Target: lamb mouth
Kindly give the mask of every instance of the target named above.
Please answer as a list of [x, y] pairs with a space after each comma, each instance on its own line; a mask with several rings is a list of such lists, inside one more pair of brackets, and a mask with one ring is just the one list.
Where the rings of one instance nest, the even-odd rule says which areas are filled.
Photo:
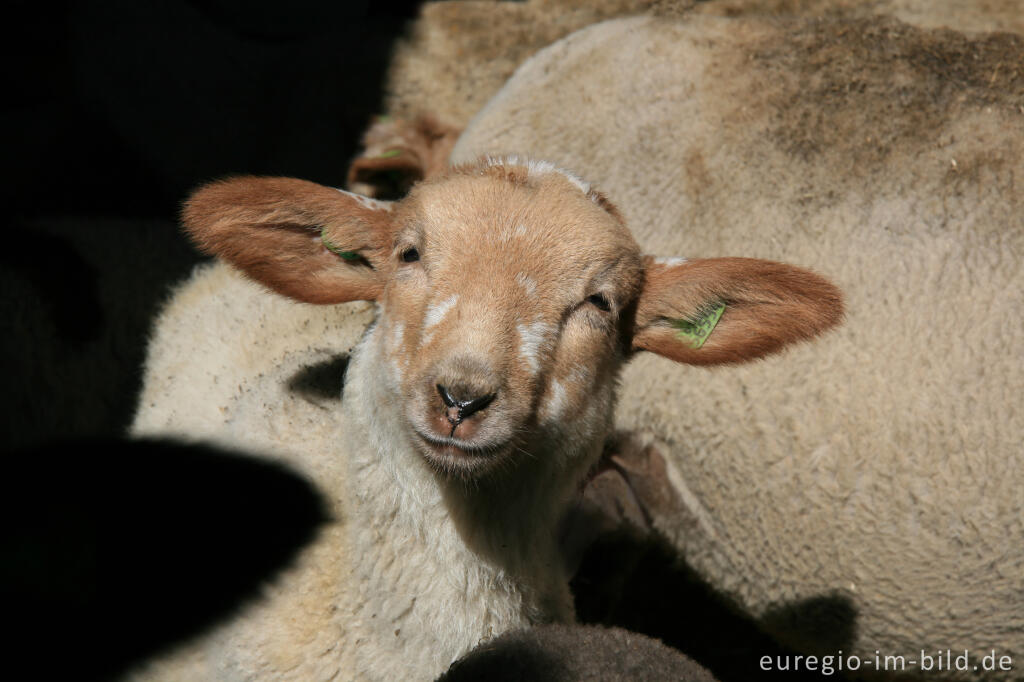
[[413, 429], [425, 458], [434, 468], [445, 474], [453, 474], [461, 477], [477, 474], [492, 467], [511, 448], [507, 442], [478, 445], [454, 438], [429, 435]]

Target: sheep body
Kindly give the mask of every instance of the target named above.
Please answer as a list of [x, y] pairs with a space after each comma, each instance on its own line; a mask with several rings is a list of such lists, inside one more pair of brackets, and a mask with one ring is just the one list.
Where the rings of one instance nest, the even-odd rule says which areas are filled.
[[826, 349], [796, 348], [780, 360], [693, 379], [692, 370], [636, 359], [624, 374], [619, 426], [650, 431], [666, 444], [671, 475], [686, 504], [678, 516], [656, 520], [697, 571], [790, 643], [813, 651], [823, 648], [813, 624], [777, 617], [783, 609], [824, 597], [850, 604], [855, 621], [841, 649], [866, 657], [951, 647], [1024, 656], [1024, 478], [1024, 419], [1018, 407], [1024, 376], [1017, 349], [1024, 334], [1024, 190], [1024, 71], [1024, 40], [1008, 33], [968, 38], [950, 31], [923, 31], [890, 20], [790, 22], [689, 17], [689, 21], [617, 20], [583, 30], [532, 57], [473, 121], [452, 152], [454, 162], [511, 149], [552, 159], [592, 178], [615, 197], [643, 247], [652, 252], [690, 254], [723, 251], [821, 264], [851, 297], [848, 322]]
[[[348, 353], [373, 319], [373, 305], [361, 302], [328, 307], [301, 303], [277, 296], [268, 296], [266, 290], [221, 261], [198, 265], [191, 277], [172, 292], [158, 318], [148, 347], [142, 392], [130, 432], [142, 436], [160, 433], [186, 439], [225, 439], [228, 446], [246, 442], [258, 450], [267, 446], [271, 433], [280, 431], [282, 443], [303, 432], [309, 423], [321, 418], [327, 405], [340, 399], [342, 373], [338, 373], [336, 387], [310, 393], [287, 388], [301, 370]], [[256, 391], [250, 384], [255, 378], [268, 386], [276, 386], [285, 409], [275, 411], [269, 418], [278, 420], [270, 434], [247, 423]], [[298, 448], [294, 456], [308, 452]]]
[[385, 111], [392, 116], [408, 119], [428, 112], [455, 126], [463, 128], [499, 89], [521, 63], [542, 48], [579, 29], [607, 19], [638, 14], [661, 16], [696, 15], [745, 16], [765, 15], [860, 18], [887, 14], [914, 25], [929, 28], [946, 27], [968, 32], [1005, 31], [1024, 33], [1024, 17], [1018, 0], [993, 0], [983, 3], [966, 3], [956, 0], [778, 0], [766, 3], [761, 0], [714, 0], [706, 3], [693, 0], [602, 0], [585, 4], [564, 0], [531, 0], [521, 3], [462, 1], [425, 3], [408, 37], [399, 43], [387, 77]]
[[387, 74], [385, 110], [388, 115], [377, 119], [364, 134], [362, 154], [351, 164], [348, 180], [349, 189], [371, 197], [390, 198], [405, 192], [412, 183], [442, 171], [458, 130], [462, 129], [501, 87], [519, 65], [537, 51], [576, 30], [603, 20], [637, 14], [667, 18], [712, 16], [791, 17], [861, 19], [888, 14], [918, 27], [949, 28], [964, 32], [1007, 31], [1024, 34], [1024, 15], [1018, 0], [997, 0], [981, 4], [947, 0], [781, 0], [766, 3], [760, 0], [716, 0], [708, 3], [691, 0], [603, 0], [585, 5], [561, 0], [534, 0], [522, 3], [462, 1], [425, 3], [408, 36], [399, 42]]

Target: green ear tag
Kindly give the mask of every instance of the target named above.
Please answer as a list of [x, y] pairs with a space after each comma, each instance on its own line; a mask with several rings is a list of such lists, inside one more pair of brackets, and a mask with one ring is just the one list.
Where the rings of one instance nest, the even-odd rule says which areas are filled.
[[320, 234], [321, 241], [324, 247], [347, 261], [352, 261], [359, 260], [361, 256], [357, 252], [344, 250], [328, 241], [324, 235], [324, 228], [322, 228]]
[[678, 330], [677, 335], [681, 339], [689, 342], [692, 348], [697, 349], [703, 345], [719, 321], [726, 307], [725, 303], [719, 303], [711, 307], [703, 308], [693, 320], [676, 319], [671, 321], [672, 326]]
[[387, 150], [380, 154], [373, 158], [383, 159], [393, 158], [398, 156], [402, 154], [402, 149], [393, 149]]

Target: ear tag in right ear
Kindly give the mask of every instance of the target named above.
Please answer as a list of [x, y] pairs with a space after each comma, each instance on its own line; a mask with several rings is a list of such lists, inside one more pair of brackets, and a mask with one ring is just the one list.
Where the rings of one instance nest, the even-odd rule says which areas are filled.
[[361, 257], [357, 252], [344, 250], [328, 241], [324, 234], [324, 228], [321, 228], [320, 235], [321, 241], [324, 247], [347, 261], [355, 261], [360, 259]]
[[677, 329], [677, 336], [690, 344], [693, 349], [698, 349], [703, 345], [719, 321], [726, 307], [725, 303], [718, 303], [713, 306], [702, 308], [692, 320], [678, 319], [671, 320], [671, 325]]

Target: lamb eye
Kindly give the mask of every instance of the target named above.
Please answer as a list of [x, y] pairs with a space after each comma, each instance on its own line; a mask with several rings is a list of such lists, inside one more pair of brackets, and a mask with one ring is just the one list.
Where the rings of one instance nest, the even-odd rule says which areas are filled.
[[409, 248], [402, 252], [401, 257], [403, 262], [409, 263], [418, 261], [420, 258], [420, 254], [416, 248], [412, 247], [413, 248]]
[[606, 297], [602, 294], [597, 294], [589, 295], [586, 300], [587, 302], [592, 304], [600, 310], [607, 312], [610, 311], [610, 304]]

